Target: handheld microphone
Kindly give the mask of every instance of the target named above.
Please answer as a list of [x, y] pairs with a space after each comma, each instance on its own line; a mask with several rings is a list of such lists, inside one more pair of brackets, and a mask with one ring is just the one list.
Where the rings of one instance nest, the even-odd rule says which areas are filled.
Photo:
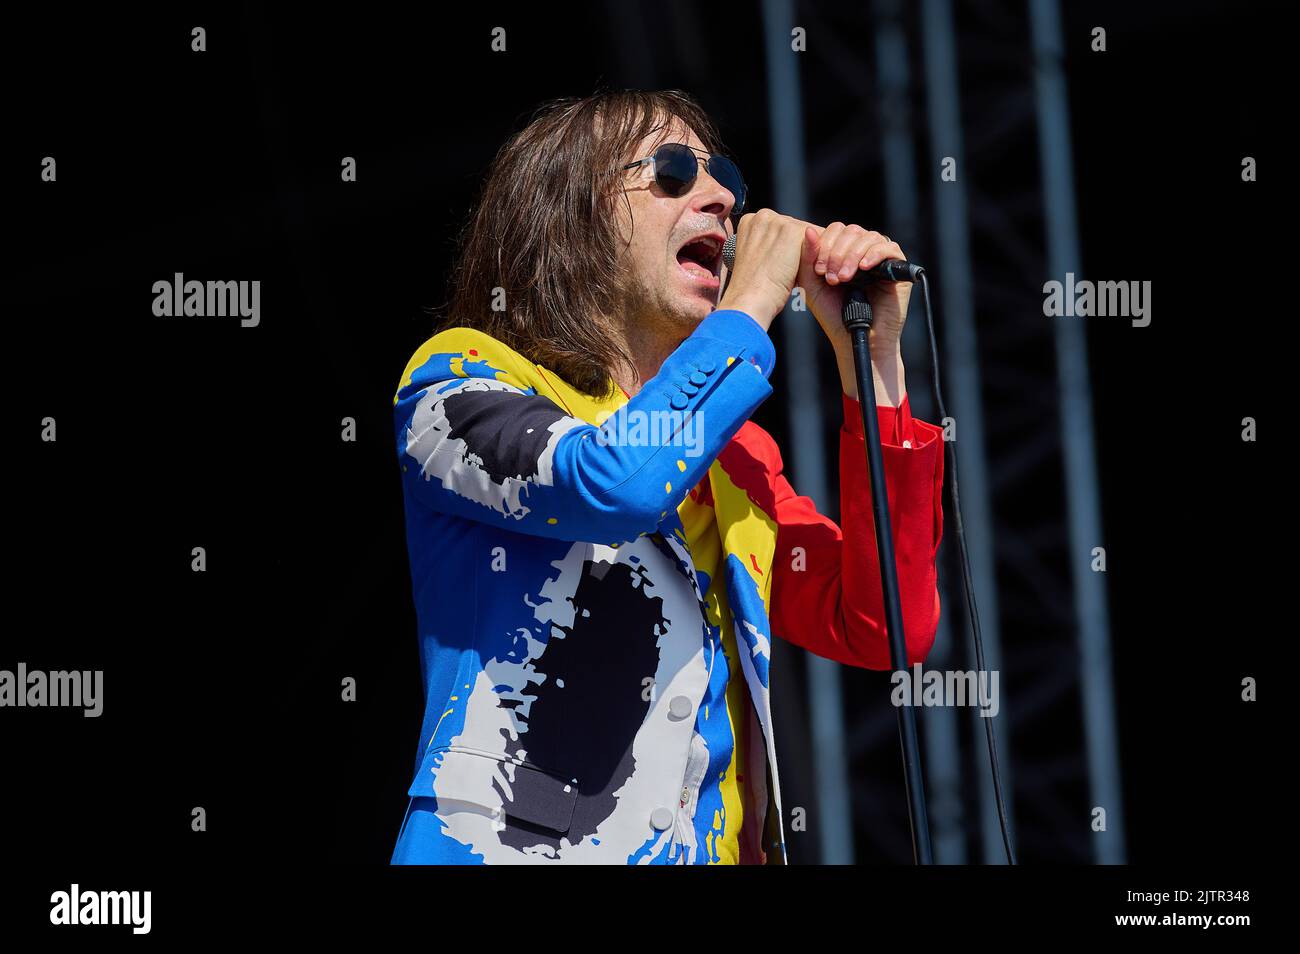
[[[907, 261], [890, 259], [882, 262], [870, 270], [857, 272], [851, 280], [845, 284], [860, 288], [877, 281], [906, 282], [916, 281], [925, 271], [921, 266]], [[722, 251], [723, 262], [730, 272], [734, 264], [736, 243], [736, 238], [734, 234], [726, 239]]]

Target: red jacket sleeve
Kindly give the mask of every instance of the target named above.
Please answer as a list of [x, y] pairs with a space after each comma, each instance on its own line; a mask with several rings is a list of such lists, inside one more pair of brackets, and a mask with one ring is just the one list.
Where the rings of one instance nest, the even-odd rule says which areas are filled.
[[[778, 527], [771, 600], [772, 633], [819, 655], [849, 665], [878, 670], [892, 669], [890, 663], [860, 404], [845, 394], [843, 401], [844, 423], [839, 433], [842, 528], [818, 512], [810, 498], [798, 496], [777, 467], [775, 474], [775, 517]], [[912, 418], [906, 397], [899, 408], [878, 407], [889, 504], [909, 665], [924, 659], [934, 641], [940, 610], [935, 561], [943, 527], [942, 494], [944, 447], [941, 428]]]

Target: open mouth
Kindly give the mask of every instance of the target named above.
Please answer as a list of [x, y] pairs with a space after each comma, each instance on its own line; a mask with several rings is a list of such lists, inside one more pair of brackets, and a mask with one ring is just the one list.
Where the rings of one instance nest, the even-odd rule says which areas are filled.
[[698, 237], [687, 242], [679, 249], [676, 256], [680, 267], [694, 279], [715, 283], [721, 267], [721, 251], [724, 240], [723, 236], [710, 234]]

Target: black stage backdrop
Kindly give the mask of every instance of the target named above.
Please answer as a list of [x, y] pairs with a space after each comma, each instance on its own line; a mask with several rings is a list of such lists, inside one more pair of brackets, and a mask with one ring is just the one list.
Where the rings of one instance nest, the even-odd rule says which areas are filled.
[[[757, 4], [691, 8], [690, 30], [662, 33], [687, 13], [683, 4], [652, 8], [428, 6], [421, 12], [170, 5], [153, 14], [26, 9], [8, 31], [20, 72], [8, 99], [19, 117], [4, 160], [19, 210], [7, 218], [18, 252], [5, 347], [11, 591], [0, 668], [105, 670], [104, 715], [33, 709], [3, 711], [5, 852], [20, 858], [192, 868], [303, 862], [386, 863], [405, 807], [422, 705], [390, 412], [396, 379], [443, 299], [454, 239], [495, 149], [541, 99], [592, 92], [599, 84], [688, 88], [715, 114], [761, 205], [772, 202], [761, 29]], [[1088, 320], [1130, 861], [1246, 865], [1266, 855], [1277, 822], [1264, 806], [1278, 752], [1276, 653], [1292, 636], [1275, 624], [1284, 571], [1278, 498], [1292, 491], [1278, 457], [1285, 417], [1270, 385], [1281, 365], [1271, 332], [1286, 320], [1281, 216], [1280, 39], [1273, 6], [1097, 3], [1067, 9], [1068, 76], [1083, 260], [1091, 277], [1153, 282], [1153, 325], [1138, 331], [1122, 320]], [[152, 284], [173, 277], [261, 281], [261, 320], [155, 318]], [[818, 137], [864, 118], [826, 67], [804, 76], [805, 121]], [[884, 229], [879, 154], [862, 156], [862, 189], [817, 214]], [[878, 817], [906, 845], [902, 776], [893, 752], [853, 772], [875, 779]], [[995, 189], [1039, 173], [1033, 125], [976, 173]], [[1077, 703], [1017, 729], [1013, 749], [1045, 751], [1080, 734]], [[1009, 592], [1008, 652], [1032, 652], [1034, 593]], [[846, 673], [848, 716], [887, 704], [885, 674]], [[1082, 831], [1026, 847], [1026, 863], [1087, 860]], [[974, 248], [975, 271], [1036, 289], [1045, 279]], [[788, 447], [779, 337], [775, 393], [756, 418]], [[864, 51], [843, 67], [871, 84], [870, 36], [839, 35], [847, 50]], [[643, 60], [629, 63], [615, 52], [619, 30], [646, 32]], [[1028, 319], [979, 301], [981, 327]], [[791, 835], [792, 861], [815, 861], [815, 838]], [[1043, 500], [1060, 499], [1060, 462], [1043, 474]], [[1262, 678], [1261, 703], [1238, 701], [1243, 676]], [[1107, 27], [1109, 51], [1089, 51], [1091, 26]], [[1242, 184], [1239, 163], [1257, 157], [1261, 181]], [[508, 53], [492, 53], [490, 30], [508, 27]], [[1260, 442], [1240, 441], [1244, 416], [1259, 420]], [[794, 760], [808, 743], [793, 726], [784, 744]], [[863, 842], [859, 862], [899, 860]], [[57, 182], [40, 181], [42, 157], [57, 157]], [[1025, 60], [984, 66], [1027, 78]], [[340, 181], [343, 156], [356, 158], [357, 182]], [[992, 4], [963, 17], [1024, 15]], [[918, 261], [933, 249], [928, 204]], [[207, 52], [191, 51], [193, 26], [207, 29]], [[191, 571], [192, 548], [206, 548], [207, 572]], [[39, 439], [44, 418], [57, 420], [57, 443]], [[194, 807], [206, 809], [207, 833], [190, 830]], [[346, 677], [356, 679], [357, 702], [340, 700]], [[340, 440], [344, 417], [355, 419], [356, 441]], [[790, 779], [798, 799], [811, 799], [807, 779]], [[795, 656], [788, 682], [803, 685]]]

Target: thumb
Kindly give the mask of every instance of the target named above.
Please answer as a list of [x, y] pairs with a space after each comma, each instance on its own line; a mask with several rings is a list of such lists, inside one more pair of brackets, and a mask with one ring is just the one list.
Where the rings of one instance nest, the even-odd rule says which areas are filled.
[[815, 264], [819, 248], [820, 233], [815, 227], [808, 225], [805, 230], [801, 256], [801, 264], [810, 269]]

